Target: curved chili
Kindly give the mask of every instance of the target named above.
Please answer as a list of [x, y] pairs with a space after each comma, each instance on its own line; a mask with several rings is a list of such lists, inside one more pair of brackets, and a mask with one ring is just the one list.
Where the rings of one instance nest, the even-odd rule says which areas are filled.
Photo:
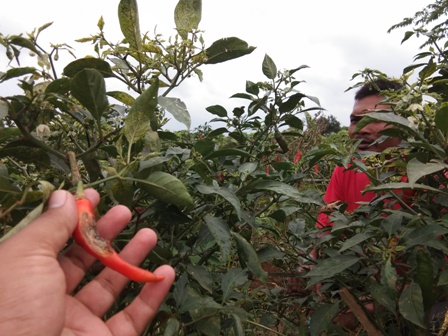
[[156, 275], [151, 272], [136, 266], [130, 264], [121, 258], [119, 254], [112, 248], [110, 241], [105, 239], [98, 234], [97, 230], [97, 226], [91, 202], [85, 198], [80, 198], [76, 200], [76, 204], [78, 212], [78, 223], [74, 232], [73, 237], [76, 243], [83, 247], [87, 252], [102, 262], [105, 266], [118, 272], [131, 280], [139, 282], [153, 282], [163, 280], [163, 276]]

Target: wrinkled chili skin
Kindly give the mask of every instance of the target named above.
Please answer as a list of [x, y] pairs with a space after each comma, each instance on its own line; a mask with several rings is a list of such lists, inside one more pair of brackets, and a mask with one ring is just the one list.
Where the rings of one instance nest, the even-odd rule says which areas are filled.
[[163, 280], [164, 277], [156, 275], [146, 270], [128, 263], [120, 257], [112, 247], [110, 241], [103, 238], [97, 233], [97, 225], [94, 214], [93, 207], [89, 199], [83, 198], [77, 198], [76, 203], [78, 214], [78, 223], [73, 234], [73, 237], [76, 243], [83, 247], [87, 252], [102, 262], [105, 266], [114, 270], [134, 281], [141, 282], [151, 282]]

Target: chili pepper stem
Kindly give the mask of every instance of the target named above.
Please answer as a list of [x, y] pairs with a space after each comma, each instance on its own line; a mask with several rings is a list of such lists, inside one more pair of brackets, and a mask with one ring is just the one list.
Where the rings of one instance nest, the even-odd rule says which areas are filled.
[[77, 199], [81, 199], [85, 198], [84, 190], [82, 181], [78, 181], [77, 187], [76, 194], [75, 198]]

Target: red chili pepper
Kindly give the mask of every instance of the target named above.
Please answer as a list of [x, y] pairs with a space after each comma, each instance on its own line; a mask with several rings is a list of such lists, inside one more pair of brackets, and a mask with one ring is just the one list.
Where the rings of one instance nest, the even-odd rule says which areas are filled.
[[85, 198], [78, 198], [76, 202], [78, 213], [78, 224], [73, 234], [74, 241], [82, 246], [87, 252], [98, 259], [107, 267], [116, 271], [134, 281], [141, 282], [153, 282], [163, 280], [165, 277], [156, 275], [151, 272], [128, 263], [122, 259], [112, 247], [110, 241], [103, 238], [96, 232], [97, 224], [95, 219], [91, 202]]

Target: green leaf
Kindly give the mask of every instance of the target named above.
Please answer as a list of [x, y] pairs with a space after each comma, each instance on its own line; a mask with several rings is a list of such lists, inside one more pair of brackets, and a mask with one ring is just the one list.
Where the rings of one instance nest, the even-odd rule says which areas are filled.
[[214, 105], [206, 108], [207, 111], [211, 113], [220, 117], [227, 117], [227, 112], [225, 108], [220, 105]]
[[376, 186], [371, 186], [371, 185], [366, 187], [363, 192], [364, 193], [368, 191], [378, 192], [383, 191], [394, 191], [398, 190], [415, 189], [425, 191], [443, 192], [445, 191], [441, 190], [422, 184], [413, 184], [402, 182], [398, 182], [400, 183], [389, 183], [383, 184]]
[[68, 64], [63, 70], [63, 74], [68, 77], [72, 78], [81, 71], [85, 69], [94, 69], [98, 71], [105, 77], [110, 77], [114, 76], [111, 68], [108, 62], [104, 61], [105, 60], [89, 57], [86, 58], [78, 59]]
[[431, 162], [425, 163], [420, 162], [417, 158], [414, 158], [408, 162], [407, 167], [407, 173], [410, 185], [413, 186], [420, 178], [434, 173], [448, 168], [448, 165], [442, 161], [432, 160]]
[[193, 149], [200, 153], [201, 155], [205, 156], [213, 152], [215, 148], [215, 143], [209, 139], [202, 139], [204, 140], [200, 140], [196, 141], [194, 145], [193, 144]]
[[0, 82], [3, 82], [7, 80], [25, 75], [31, 74], [35, 73], [36, 69], [33, 67], [20, 67], [22, 68], [17, 68], [9, 69], [6, 73], [0, 74]]
[[[5, 127], [0, 127], [0, 143], [7, 142], [5, 141], [10, 141], [15, 138], [19, 137], [22, 134], [18, 128], [14, 127], [9, 127], [3, 128]], [[0, 107], [2, 106], [3, 101], [0, 101]]]
[[332, 257], [321, 260], [316, 265], [311, 271], [306, 274], [306, 277], [320, 277], [322, 280], [336, 275], [342, 272], [346, 269], [354, 265], [359, 261], [359, 257], [352, 255], [337, 255]]
[[285, 124], [291, 127], [295, 128], [299, 130], [303, 130], [303, 121], [299, 118], [297, 116], [291, 115], [287, 115], [283, 120]]
[[172, 204], [179, 206], [184, 206], [189, 207], [193, 205], [193, 200], [189, 194], [184, 184], [178, 179], [170, 174], [160, 171], [156, 171], [151, 174], [146, 180], [139, 180], [144, 190], [153, 197], [167, 203]]
[[159, 96], [158, 99], [158, 103], [168, 112], [179, 122], [183, 124], [189, 129], [191, 125], [191, 118], [189, 113], [184, 102], [178, 98], [167, 97]]
[[20, 36], [15, 36], [17, 37], [12, 38], [10, 42], [12, 44], [22, 47], [26, 48], [32, 51], [38, 55], [42, 54], [40, 52], [31, 41], [25, 38]]
[[180, 323], [176, 318], [172, 317], [170, 317], [167, 322], [164, 328], [163, 335], [164, 336], [175, 336], [179, 335], [180, 327]]
[[[260, 90], [258, 84], [248, 80], [246, 82], [245, 88], [247, 93], [249, 93], [258, 96]], [[252, 99], [252, 97], [250, 96], [248, 96], [248, 99]]]
[[279, 111], [282, 112], [289, 112], [296, 108], [298, 104], [302, 99], [303, 98], [307, 96], [301, 93], [296, 93], [289, 97], [286, 101], [281, 103], [279, 107]]
[[207, 140], [208, 139], [211, 139], [220, 135], [228, 132], [228, 129], [224, 127], [219, 128], [215, 129], [206, 135]]
[[[188, 274], [196, 280], [202, 288], [203, 288], [211, 294], [213, 293], [213, 277], [211, 272], [205, 267], [200, 265], [195, 265], [191, 264], [187, 266], [187, 270]], [[229, 237], [230, 239], [230, 235], [229, 233]]]
[[373, 283], [369, 288], [369, 292], [372, 296], [374, 300], [394, 314], [396, 313], [396, 307], [395, 300], [397, 292], [397, 291], [387, 287], [385, 287], [377, 283]]
[[332, 321], [334, 317], [335, 317], [339, 310], [339, 303], [338, 301], [334, 303], [322, 305], [312, 314], [310, 324], [310, 328], [311, 336], [320, 336], [324, 332], [326, 332], [331, 329]]
[[268, 190], [291, 198], [301, 203], [323, 205], [321, 197], [311, 190], [305, 191], [301, 191], [294, 187], [289, 184], [278, 181], [272, 180], [265, 180], [256, 183], [254, 187], [255, 190]]
[[235, 232], [231, 232], [231, 233], [237, 244], [238, 252], [239, 256], [243, 259], [243, 261], [247, 266], [248, 268], [258, 279], [264, 283], [267, 281], [267, 272], [262, 269], [258, 256], [252, 245], [248, 242], [242, 236]]
[[243, 325], [242, 321], [239, 315], [235, 314], [231, 314], [232, 319], [233, 321], [233, 325], [234, 335], [237, 336], [245, 336], [246, 334]]
[[399, 299], [398, 305], [401, 315], [407, 320], [421, 327], [427, 329], [423, 320], [424, 314], [423, 302], [422, 293], [419, 285], [415, 282], [411, 282], [407, 288], [405, 288]]
[[[277, 68], [275, 64], [271, 58], [266, 54], [265, 53], [264, 59], [262, 65], [262, 69], [263, 73], [266, 77], [270, 79], [274, 79], [276, 77], [277, 73]], [[298, 97], [301, 94], [297, 94]]]
[[0, 192], [3, 192], [15, 194], [20, 194], [21, 192], [18, 188], [11, 183], [7, 177], [1, 176], [0, 177]]
[[216, 242], [220, 248], [222, 261], [223, 263], [227, 263], [230, 254], [231, 248], [231, 239], [230, 230], [227, 223], [223, 219], [216, 217], [208, 216], [208, 215], [203, 218], [210, 232], [213, 236]]
[[[439, 236], [444, 235], [448, 233], [448, 229], [441, 225], [437, 224], [431, 224], [416, 229], [409, 233], [405, 238], [405, 243], [406, 249], [417, 245], [429, 246], [436, 247], [435, 244], [441, 239], [438, 239]], [[445, 244], [441, 244], [446, 252], [448, 249]]]
[[137, 51], [141, 51], [142, 43], [139, 22], [139, 17], [137, 1], [135, 0], [120, 0], [118, 8], [118, 16], [121, 30], [126, 40], [132, 48], [136, 49]]
[[400, 129], [417, 138], [423, 137], [413, 128], [413, 123], [407, 119], [392, 112], [370, 112], [363, 117], [358, 123], [355, 128], [354, 132], [357, 132], [363, 128], [370, 123], [376, 121], [380, 121], [394, 126]]
[[424, 247], [418, 247], [416, 253], [416, 269], [415, 274], [414, 281], [419, 284], [422, 294], [423, 299], [423, 303], [425, 311], [430, 311], [433, 305], [435, 300], [434, 293], [434, 280], [433, 267], [431, 255], [429, 251]]
[[243, 157], [247, 157], [251, 156], [250, 153], [247, 152], [243, 150], [237, 149], [233, 149], [229, 148], [231, 149], [226, 149], [218, 150], [207, 156], [206, 159], [210, 159], [223, 157], [230, 156]]
[[205, 194], [217, 194], [219, 195], [229, 202], [234, 208], [239, 218], [241, 218], [241, 205], [239, 200], [235, 193], [229, 189], [216, 186], [198, 185], [197, 184], [197, 189], [200, 193]]
[[249, 47], [246, 42], [236, 37], [228, 37], [230, 38], [225, 38], [215, 41], [210, 47], [205, 50], [207, 58], [207, 61], [203, 62], [206, 64], [214, 64], [223, 62], [243, 56], [252, 53], [255, 49], [255, 47]]
[[448, 105], [443, 107], [436, 111], [435, 117], [434, 121], [437, 128], [446, 136], [448, 133]]
[[71, 81], [70, 79], [66, 77], [61, 77], [63, 78], [60, 78], [50, 82], [48, 86], [46, 87], [45, 92], [47, 94], [52, 93], [56, 93], [64, 95], [70, 91], [70, 87]]
[[222, 294], [222, 302], [226, 302], [227, 300], [232, 298], [232, 294], [235, 293], [233, 289], [237, 287], [242, 285], [248, 281], [248, 276], [247, 271], [239, 268], [233, 268], [228, 271], [222, 278], [221, 284]]
[[[0, 120], [3, 120], [8, 114], [9, 109], [8, 104], [6, 101], [0, 100]], [[4, 128], [2, 127], [0, 127], [0, 130], [2, 130], [3, 132]], [[0, 140], [2, 137], [2, 133], [0, 132]]]
[[132, 204], [134, 192], [134, 185], [127, 181], [123, 181], [115, 179], [107, 183], [107, 188], [109, 192], [109, 196], [118, 204], [122, 204], [130, 209], [132, 208]]
[[439, 278], [437, 285], [438, 286], [444, 286], [448, 285], [448, 270], [445, 270], [441, 272]]
[[373, 235], [374, 234], [363, 233], [359, 233], [346, 240], [342, 245], [339, 251], [341, 252], [351, 248], [352, 247], [357, 245], [372, 237]]
[[209, 316], [210, 312], [206, 311], [208, 312], [204, 312], [201, 316], [196, 316], [197, 322], [194, 324], [196, 327], [201, 333], [201, 335], [210, 336], [220, 336], [221, 334], [221, 316], [218, 314], [213, 315], [209, 317], [203, 318], [203, 316]]
[[198, 26], [201, 20], [202, 10], [202, 0], [179, 0], [175, 8], [174, 15], [175, 24], [179, 34], [184, 40], [188, 38], [188, 32], [194, 30], [198, 29]]
[[157, 107], [157, 99], [159, 82], [157, 78], [152, 85], [139, 96], [131, 107], [128, 116], [126, 117], [123, 129], [124, 134], [129, 143], [132, 144], [144, 137], [147, 132], [150, 128], [154, 131], [156, 131], [158, 127], [157, 122], [157, 117], [155, 112]]
[[101, 117], [104, 111], [108, 108], [109, 104], [106, 93], [105, 86], [105, 82], [103, 77], [96, 69], [83, 69], [75, 75], [71, 83], [71, 94], [92, 114], [99, 124], [101, 124]]
[[38, 147], [30, 141], [24, 140], [15, 140], [10, 142], [1, 149], [0, 150], [0, 158], [10, 156], [22, 161], [25, 163], [38, 164], [47, 168], [51, 166], [51, 162], [50, 157], [48, 152]]

